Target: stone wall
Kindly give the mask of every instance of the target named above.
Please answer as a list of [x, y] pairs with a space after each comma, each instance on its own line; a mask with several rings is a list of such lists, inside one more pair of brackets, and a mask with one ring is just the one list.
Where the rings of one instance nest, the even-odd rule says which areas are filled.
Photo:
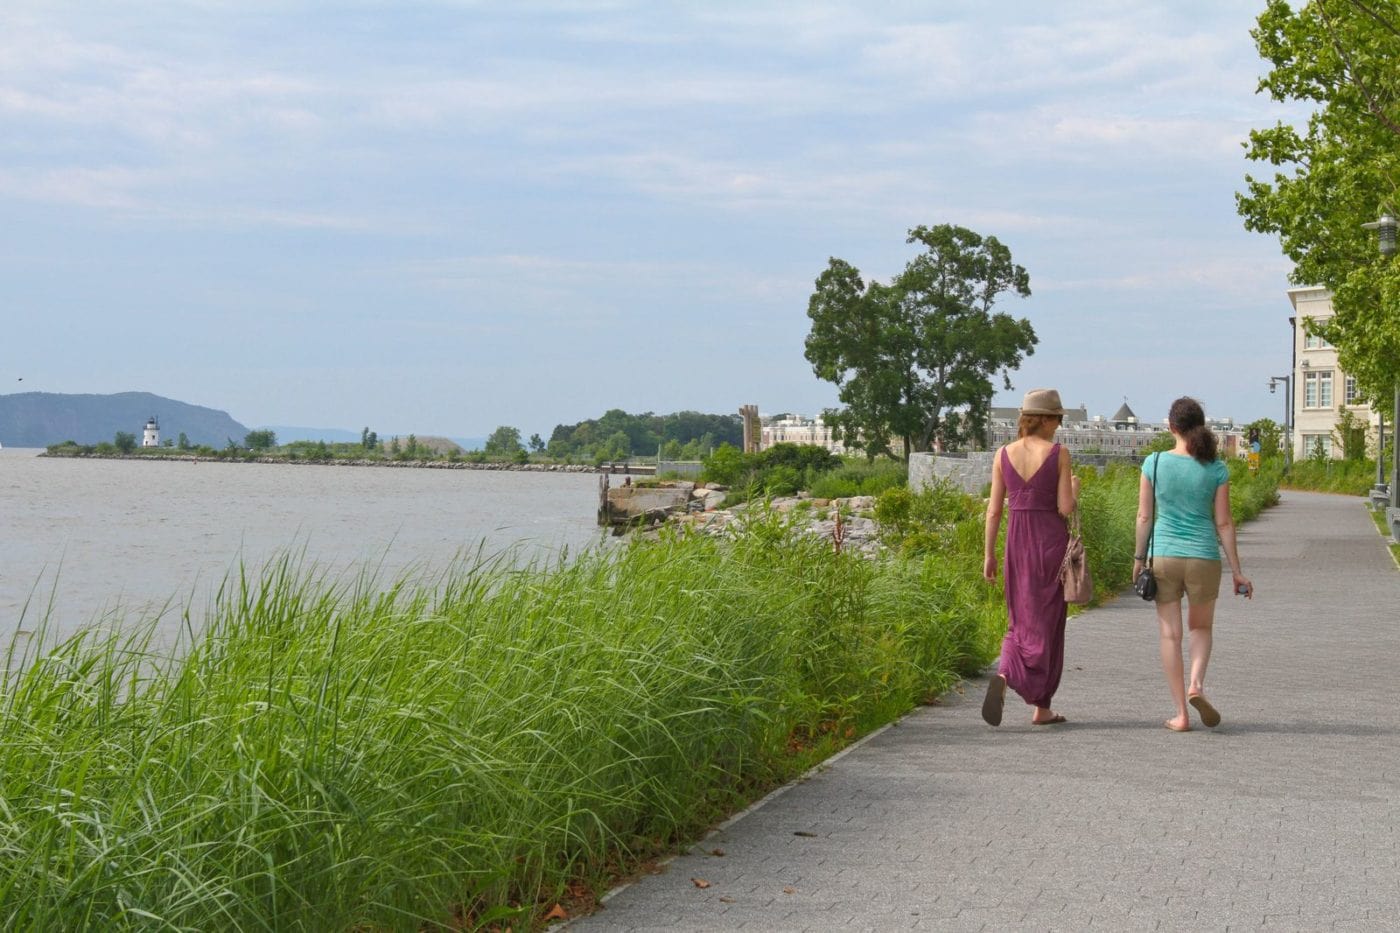
[[993, 452], [976, 452], [936, 455], [932, 453], [911, 453], [909, 464], [909, 488], [914, 491], [920, 491], [939, 481], [950, 483], [970, 495], [980, 496], [985, 486], [990, 483]]

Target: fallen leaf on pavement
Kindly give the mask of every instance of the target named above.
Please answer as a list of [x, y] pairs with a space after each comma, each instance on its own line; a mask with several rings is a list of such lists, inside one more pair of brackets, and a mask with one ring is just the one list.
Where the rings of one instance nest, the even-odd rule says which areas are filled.
[[692, 878], [691, 881], [697, 888], [703, 889], [711, 887], [711, 883], [705, 880], [697, 878]]
[[722, 857], [726, 855], [725, 851], [721, 848], [716, 848], [712, 850], [710, 854], [717, 857]]
[[795, 894], [795, 888], [789, 886], [783, 888], [783, 894]]
[[569, 914], [560, 904], [556, 904], [544, 917], [545, 921], [560, 920], [565, 920], [569, 919]]

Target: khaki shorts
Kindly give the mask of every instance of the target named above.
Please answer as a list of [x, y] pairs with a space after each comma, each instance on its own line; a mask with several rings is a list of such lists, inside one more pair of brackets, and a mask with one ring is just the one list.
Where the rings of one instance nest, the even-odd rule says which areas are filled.
[[1153, 562], [1153, 574], [1157, 582], [1156, 603], [1167, 603], [1180, 601], [1184, 594], [1193, 605], [1211, 602], [1218, 598], [1222, 573], [1222, 562], [1218, 560], [1177, 557], [1156, 557]]

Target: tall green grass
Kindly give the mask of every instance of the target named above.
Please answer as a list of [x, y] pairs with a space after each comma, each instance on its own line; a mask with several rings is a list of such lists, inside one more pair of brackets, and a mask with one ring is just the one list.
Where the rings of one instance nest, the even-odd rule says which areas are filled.
[[[1282, 478], [1282, 485], [1288, 488], [1362, 496], [1367, 495], [1376, 481], [1376, 465], [1374, 460], [1309, 459], [1294, 462]], [[1385, 476], [1389, 476], [1388, 468]]]
[[332, 581], [290, 559], [229, 580], [202, 635], [158, 651], [151, 623], [126, 634], [85, 635], [12, 658], [0, 683], [0, 923], [7, 929], [394, 929], [529, 922], [573, 878], [598, 877], [618, 860], [694, 832], [766, 783], [788, 777], [800, 763], [793, 750], [885, 722], [987, 662], [978, 615], [986, 589], [935, 562], [862, 560], [767, 521], [733, 543], [681, 535], [560, 565], [517, 570], [466, 561], [442, 579]]

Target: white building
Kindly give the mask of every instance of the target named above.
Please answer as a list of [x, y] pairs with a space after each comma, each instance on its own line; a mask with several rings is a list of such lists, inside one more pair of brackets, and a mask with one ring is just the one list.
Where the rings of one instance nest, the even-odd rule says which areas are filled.
[[142, 442], [142, 448], [154, 448], [160, 446], [160, 441], [159, 428], [156, 417], [152, 415], [144, 427]]
[[835, 454], [844, 454], [847, 450], [843, 443], [832, 438], [832, 428], [820, 418], [809, 418], [799, 415], [786, 415], [780, 418], [768, 420], [762, 426], [760, 448], [765, 449], [779, 443], [820, 446]]
[[1368, 405], [1358, 400], [1355, 378], [1347, 375], [1339, 367], [1337, 350], [1320, 336], [1308, 334], [1307, 320], [1323, 321], [1333, 317], [1332, 294], [1322, 287], [1301, 287], [1287, 290], [1294, 313], [1289, 319], [1293, 338], [1292, 356], [1293, 360], [1289, 403], [1293, 428], [1293, 455], [1296, 460], [1314, 456], [1319, 448], [1326, 457], [1341, 458], [1344, 452], [1335, 431], [1344, 411], [1349, 410], [1368, 427], [1368, 442], [1373, 443], [1377, 433], [1379, 417]]

